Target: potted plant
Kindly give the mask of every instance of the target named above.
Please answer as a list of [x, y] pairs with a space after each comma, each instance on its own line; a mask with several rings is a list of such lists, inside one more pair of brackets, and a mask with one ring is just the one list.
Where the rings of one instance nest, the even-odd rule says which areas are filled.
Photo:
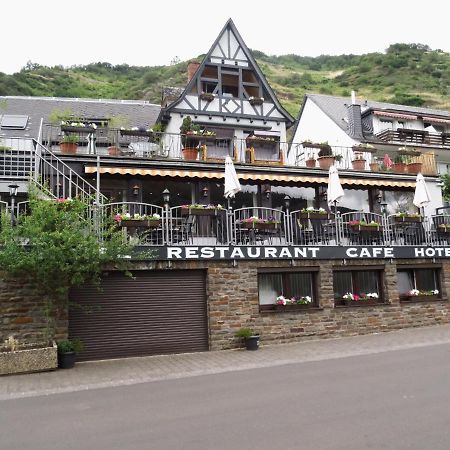
[[366, 170], [365, 169], [366, 160], [363, 158], [363, 154], [361, 151], [353, 153], [355, 154], [355, 158], [356, 159], [352, 160], [352, 164], [353, 170], [362, 171]]
[[369, 163], [369, 167], [372, 172], [379, 172], [380, 170], [380, 165], [377, 157], [373, 157], [372, 161], [373, 162]]
[[254, 331], [253, 329], [245, 327], [239, 329], [236, 333], [236, 337], [240, 338], [244, 341], [246, 349], [249, 350], [258, 350], [259, 346], [259, 338], [260, 338], [259, 334]]
[[334, 155], [331, 146], [327, 143], [322, 143], [320, 149], [318, 153], [318, 157], [319, 167], [323, 170], [328, 170], [336, 161], [340, 161], [342, 159], [342, 155]]
[[82, 351], [84, 347], [84, 345], [80, 339], [78, 338], [71, 340], [67, 339], [57, 342], [58, 356], [58, 367], [64, 369], [73, 368], [75, 364], [76, 360], [76, 354]]
[[394, 159], [394, 163], [392, 165], [392, 171], [394, 172], [401, 173], [405, 173], [407, 165], [406, 167], [405, 157], [401, 155], [397, 154]]
[[186, 116], [183, 120], [182, 124], [180, 127], [180, 132], [182, 136], [183, 152], [183, 156], [185, 160], [196, 160], [198, 155], [198, 141], [197, 137], [199, 134], [201, 129], [199, 125], [193, 123], [190, 116]]
[[312, 156], [310, 156], [305, 162], [307, 168], [315, 168], [316, 166], [316, 159]]
[[71, 134], [65, 134], [59, 144], [61, 153], [68, 154], [74, 154], [77, 152], [78, 142], [78, 136]]

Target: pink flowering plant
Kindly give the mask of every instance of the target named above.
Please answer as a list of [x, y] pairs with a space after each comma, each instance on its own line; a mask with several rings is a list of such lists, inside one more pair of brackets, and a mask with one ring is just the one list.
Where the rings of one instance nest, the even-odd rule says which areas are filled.
[[245, 224], [278, 224], [281, 222], [280, 221], [271, 216], [267, 217], [267, 219], [263, 219], [256, 216], [252, 216], [242, 220], [241, 222]]
[[305, 305], [312, 304], [312, 298], [309, 296], [294, 296], [290, 298], [287, 298], [281, 295], [277, 297], [275, 304], [284, 306], [289, 305], [297, 304], [301, 305]]
[[374, 293], [362, 293], [358, 295], [359, 294], [351, 293], [347, 293], [343, 295], [343, 299], [345, 300], [362, 301], [374, 299], [378, 299], [379, 297], [378, 293], [372, 292]]

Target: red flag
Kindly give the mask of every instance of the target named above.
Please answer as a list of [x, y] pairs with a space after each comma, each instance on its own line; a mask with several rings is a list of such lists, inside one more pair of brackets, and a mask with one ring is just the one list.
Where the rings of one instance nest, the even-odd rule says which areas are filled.
[[393, 163], [388, 154], [385, 154], [383, 162], [386, 168], [390, 168], [391, 167]]

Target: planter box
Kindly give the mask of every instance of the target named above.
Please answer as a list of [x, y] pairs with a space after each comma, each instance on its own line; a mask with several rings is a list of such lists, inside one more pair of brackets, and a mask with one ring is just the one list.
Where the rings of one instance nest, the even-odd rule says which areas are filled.
[[276, 311], [287, 312], [291, 312], [301, 310], [305, 310], [309, 309], [314, 305], [310, 304], [290, 304], [288, 305], [275, 305], [275, 309]]
[[363, 153], [376, 153], [376, 148], [370, 148], [358, 146], [353, 146], [352, 149], [354, 152]]
[[262, 105], [264, 101], [264, 99], [262, 98], [252, 98], [254, 99], [249, 99], [250, 104], [253, 105]]
[[138, 136], [153, 137], [153, 132], [148, 131], [130, 130], [120, 130], [120, 134], [123, 136]]
[[352, 161], [352, 166], [353, 170], [360, 171], [364, 171], [365, 169], [366, 160], [364, 159], [357, 159]]
[[67, 132], [82, 133], [87, 133], [85, 134], [93, 133], [97, 130], [92, 127], [81, 127], [66, 125], [61, 125], [61, 131]]
[[422, 169], [422, 163], [410, 163], [408, 164], [407, 165], [407, 172], [411, 174], [418, 174]]
[[53, 370], [58, 367], [57, 348], [56, 343], [53, 343], [53, 345], [48, 347], [24, 349], [13, 352], [0, 352], [0, 375], [35, 372]]
[[422, 222], [424, 218], [420, 217], [410, 217], [412, 216], [399, 217], [393, 216], [394, 218], [394, 222], [398, 223], [402, 223], [404, 222], [409, 223], [413, 223]]
[[370, 225], [351, 225], [350, 227], [355, 231], [374, 232], [378, 232], [383, 230], [383, 226], [381, 225], [376, 226]]
[[393, 172], [400, 173], [405, 173], [407, 170], [407, 165], [404, 163], [393, 163], [391, 168]]
[[424, 302], [440, 300], [442, 299], [437, 295], [419, 295], [417, 296], [410, 296], [402, 297], [400, 298], [401, 302], [409, 303], [418, 302]]
[[120, 222], [120, 226], [125, 227], [136, 227], [134, 228], [143, 227], [147, 228], [152, 227], [156, 227], [161, 226], [162, 220], [160, 219], [156, 219], [148, 220], [150, 219], [146, 219], [144, 220], [123, 220]]
[[357, 307], [365, 306], [372, 306], [377, 305], [381, 303], [379, 299], [356, 300], [347, 300], [346, 298], [345, 302], [345, 306], [359, 306]]
[[213, 100], [214, 100], [215, 96], [214, 94], [210, 93], [202, 93], [200, 96], [201, 99], [209, 102]]
[[378, 163], [369, 163], [370, 170], [373, 172], [378, 172], [380, 171], [380, 167]]
[[208, 216], [213, 216], [217, 215], [218, 211], [222, 211], [224, 210], [219, 210], [216, 208], [203, 208], [205, 209], [197, 208], [181, 208], [181, 214], [183, 215], [187, 215]]
[[327, 220], [331, 219], [331, 215], [327, 213], [323, 213], [323, 214], [315, 212], [309, 213], [301, 212], [299, 215], [300, 218], [303, 219], [325, 220]]
[[63, 142], [59, 144], [61, 153], [66, 154], [76, 154], [77, 152], [78, 144], [74, 143], [71, 143]]
[[240, 223], [240, 227], [250, 229], [269, 230], [274, 230], [278, 227], [279, 223], [247, 223], [243, 222], [245, 223]]
[[302, 146], [306, 148], [311, 148], [322, 149], [326, 148], [327, 149], [331, 149], [331, 147], [330, 146], [325, 144], [320, 144], [307, 142], [303, 141], [305, 142], [302, 142]]

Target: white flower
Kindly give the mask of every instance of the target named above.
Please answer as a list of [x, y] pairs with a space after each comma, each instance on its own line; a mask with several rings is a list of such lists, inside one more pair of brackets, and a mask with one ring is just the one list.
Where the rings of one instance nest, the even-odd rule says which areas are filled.
[[155, 214], [152, 215], [152, 218], [155, 219], [160, 219], [160, 215], [155, 213]]
[[439, 293], [439, 291], [437, 290], [432, 290], [432, 291], [434, 295], [438, 295]]
[[344, 299], [349, 300], [354, 300], [353, 294], [351, 293], [346, 293], [343, 297]]
[[311, 303], [312, 300], [310, 296], [305, 296], [304, 299], [307, 303]]
[[325, 212], [325, 209], [321, 207], [321, 209], [320, 207], [318, 211], [321, 212]]
[[380, 298], [379, 297], [377, 293], [368, 293], [367, 292], [366, 297], [376, 299]]
[[419, 294], [419, 290], [415, 289], [412, 289], [409, 293], [410, 296], [418, 296]]
[[123, 218], [128, 219], [132, 218], [130, 217], [132, 216], [128, 213], [125, 213], [123, 216]]
[[278, 304], [281, 304], [286, 305], [286, 300], [284, 296], [278, 296], [276, 300]]
[[306, 210], [307, 211], [311, 212], [314, 211], [314, 207], [310, 206], [311, 207], [307, 207]]

